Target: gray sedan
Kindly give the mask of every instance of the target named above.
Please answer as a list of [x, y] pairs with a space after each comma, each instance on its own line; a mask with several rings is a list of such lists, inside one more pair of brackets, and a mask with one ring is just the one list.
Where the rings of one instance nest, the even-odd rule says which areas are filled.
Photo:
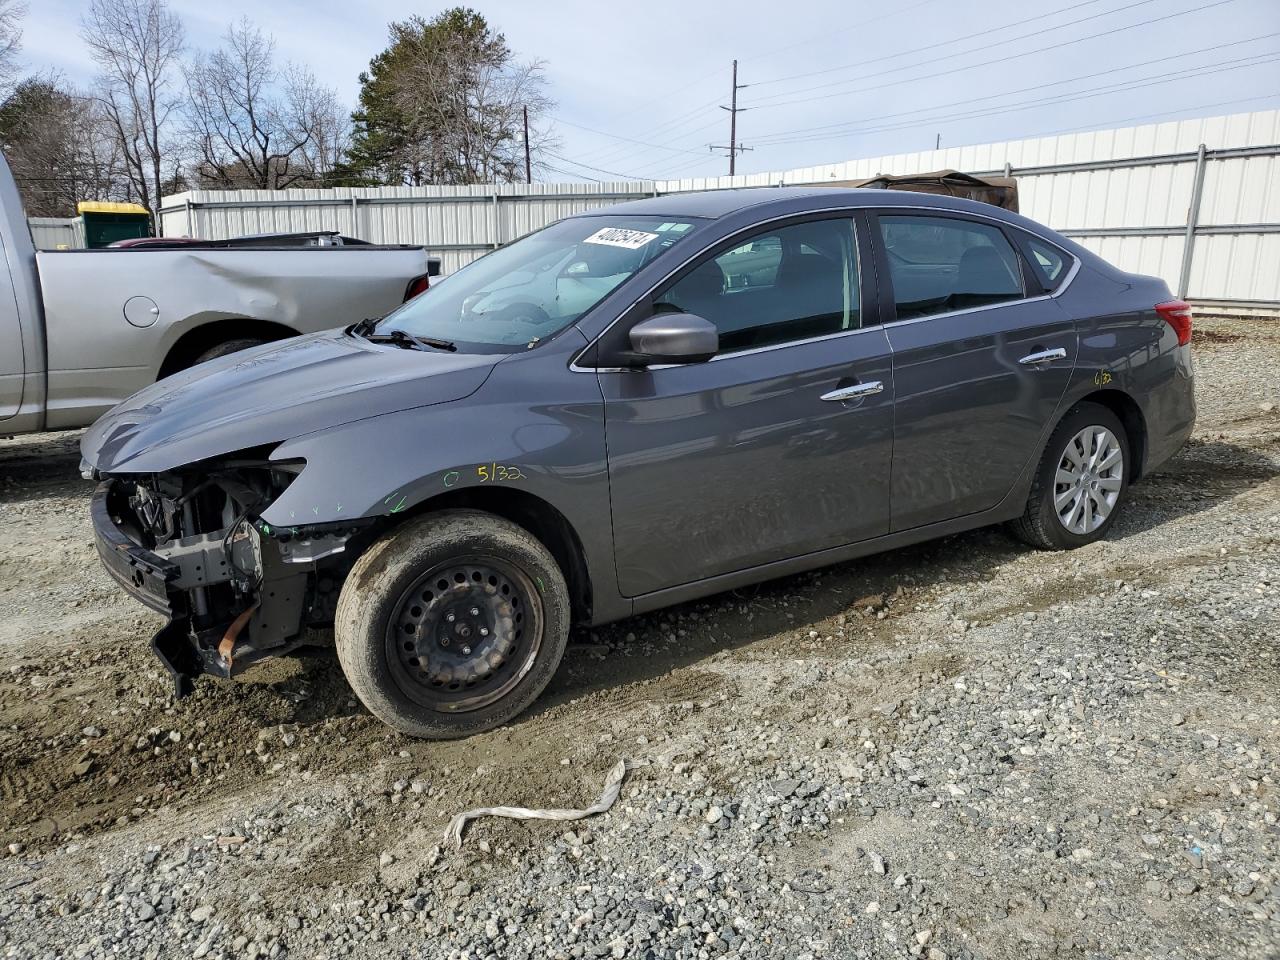
[[104, 417], [83, 439], [86, 474], [101, 480], [92, 505], [101, 558], [123, 587], [170, 619], [153, 642], [183, 693], [202, 672], [231, 677], [260, 659], [293, 651], [310, 625], [333, 623], [338, 655], [352, 687], [369, 709], [397, 729], [421, 737], [462, 737], [510, 720], [534, 700], [557, 668], [572, 624], [598, 624], [781, 575], [1000, 522], [1039, 549], [1076, 548], [1107, 535], [1132, 483], [1176, 453], [1195, 423], [1189, 308], [1158, 279], [1127, 274], [1037, 223], [991, 206], [936, 196], [871, 190], [753, 189], [644, 199], [564, 220], [486, 257], [385, 317], [204, 363], [143, 391]]

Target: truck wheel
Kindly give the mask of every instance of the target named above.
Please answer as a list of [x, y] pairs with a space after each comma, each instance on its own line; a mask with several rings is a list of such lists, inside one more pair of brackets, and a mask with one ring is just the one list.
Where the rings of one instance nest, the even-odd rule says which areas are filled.
[[1050, 437], [1037, 472], [1023, 516], [1011, 523], [1012, 532], [1026, 543], [1041, 549], [1056, 550], [1077, 548], [1104, 538], [1126, 498], [1131, 461], [1129, 440], [1120, 419], [1106, 407], [1093, 403], [1081, 403], [1071, 408]]
[[525, 529], [495, 515], [471, 510], [449, 510], [411, 520], [374, 543], [356, 562], [341, 591], [335, 615], [335, 640], [341, 666], [356, 695], [375, 716], [404, 734], [429, 739], [460, 738], [495, 727], [515, 717], [533, 702], [554, 675], [567, 643], [571, 615], [567, 588], [561, 570], [545, 547]]
[[269, 341], [255, 338], [238, 338], [225, 341], [214, 346], [199, 354], [191, 364], [195, 365], [264, 344]]

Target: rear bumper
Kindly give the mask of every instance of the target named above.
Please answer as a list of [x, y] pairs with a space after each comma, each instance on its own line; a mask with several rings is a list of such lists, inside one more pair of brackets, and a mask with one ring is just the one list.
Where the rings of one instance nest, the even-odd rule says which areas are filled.
[[1177, 348], [1174, 374], [1150, 394], [1144, 412], [1147, 420], [1148, 436], [1148, 447], [1142, 474], [1157, 470], [1181, 449], [1193, 433], [1197, 415], [1194, 372], [1190, 345]]
[[186, 593], [172, 587], [180, 572], [177, 565], [148, 550], [131, 539], [111, 514], [109, 500], [113, 490], [112, 480], [98, 485], [91, 499], [90, 511], [98, 555], [108, 573], [133, 597], [153, 610], [171, 618], [186, 615]]

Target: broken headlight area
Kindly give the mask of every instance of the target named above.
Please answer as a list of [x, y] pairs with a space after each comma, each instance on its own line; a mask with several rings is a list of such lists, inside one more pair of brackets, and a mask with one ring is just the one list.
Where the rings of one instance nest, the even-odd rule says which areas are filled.
[[331, 623], [337, 595], [355, 552], [348, 553], [349, 542], [371, 532], [370, 521], [274, 528], [259, 517], [294, 481], [304, 464], [243, 458], [201, 465], [200, 469], [139, 477], [118, 477], [104, 482], [95, 498], [94, 523], [100, 554], [108, 570], [132, 595], [171, 618], [153, 640], [153, 647], [173, 676], [179, 697], [190, 691], [194, 679], [204, 672], [230, 678], [261, 659], [288, 653], [301, 644], [307, 627]]

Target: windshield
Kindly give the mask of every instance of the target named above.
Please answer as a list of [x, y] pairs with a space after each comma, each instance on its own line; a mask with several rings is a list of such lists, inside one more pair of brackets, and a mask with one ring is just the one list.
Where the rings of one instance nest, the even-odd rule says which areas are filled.
[[536, 346], [578, 319], [620, 284], [694, 230], [696, 220], [676, 221], [654, 217], [620, 216], [593, 216], [566, 219], [487, 255], [395, 310], [376, 326], [376, 336], [388, 336], [398, 331], [411, 337], [447, 342], [470, 352], [508, 352]]

